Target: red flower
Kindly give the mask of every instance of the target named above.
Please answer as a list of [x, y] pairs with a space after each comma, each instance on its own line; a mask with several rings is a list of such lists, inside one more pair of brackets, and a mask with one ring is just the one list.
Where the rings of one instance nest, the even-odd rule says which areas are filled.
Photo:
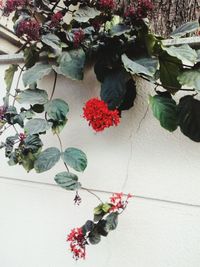
[[147, 17], [148, 12], [153, 10], [153, 5], [151, 1], [152, 0], [138, 0], [137, 16], [140, 18], [144, 18]]
[[67, 238], [67, 242], [68, 240], [70, 243], [70, 247], [72, 254], [73, 252], [73, 257], [77, 260], [82, 258], [85, 259], [86, 252], [86, 248], [85, 247], [87, 243], [85, 236], [83, 234], [82, 228], [73, 228]]
[[125, 17], [131, 17], [135, 16], [135, 9], [133, 5], [129, 5], [126, 9], [125, 13], [124, 14]]
[[56, 13], [52, 15], [51, 20], [50, 27], [55, 27], [59, 24], [63, 17], [63, 15], [61, 11], [60, 11], [56, 12]]
[[19, 138], [21, 144], [26, 138], [26, 134], [24, 133], [20, 133], [18, 138]]
[[99, 98], [93, 98], [86, 102], [85, 106], [83, 109], [83, 116], [89, 123], [96, 132], [102, 131], [106, 128], [108, 128], [115, 125], [116, 126], [119, 124], [120, 120], [119, 114], [118, 110], [113, 110], [113, 111], [108, 109], [108, 105], [103, 101], [98, 99]]
[[26, 0], [7, 0], [5, 4], [4, 11], [4, 15], [8, 15], [7, 16], [11, 13], [16, 10], [16, 8], [25, 6], [26, 2]]
[[7, 109], [6, 108], [5, 106], [0, 106], [0, 120], [3, 120]]
[[78, 29], [80, 30], [76, 30], [74, 33], [74, 37], [73, 40], [75, 49], [76, 47], [77, 49], [82, 41], [83, 41], [84, 37], [84, 33], [82, 29]]
[[107, 9], [111, 10], [115, 8], [115, 1], [113, 0], [99, 0], [99, 7], [103, 9]]
[[20, 37], [24, 35], [26, 35], [29, 40], [35, 40], [35, 41], [39, 40], [40, 36], [40, 25], [36, 20], [30, 19], [26, 19], [28, 20], [22, 20], [19, 24], [16, 31], [17, 36]]
[[112, 205], [111, 210], [110, 208], [110, 212], [114, 212], [116, 211], [120, 212], [120, 211], [125, 209], [128, 203], [128, 200], [133, 197], [131, 194], [128, 194], [127, 196], [122, 193], [114, 193], [110, 198], [110, 202]]

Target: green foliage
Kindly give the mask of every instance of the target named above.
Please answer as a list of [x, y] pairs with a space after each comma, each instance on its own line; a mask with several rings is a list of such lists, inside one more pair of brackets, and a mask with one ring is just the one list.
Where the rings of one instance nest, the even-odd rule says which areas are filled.
[[4, 79], [6, 84], [6, 88], [7, 92], [9, 92], [11, 88], [15, 72], [18, 70], [18, 66], [13, 64], [14, 65], [10, 65], [8, 69], [5, 71], [5, 75]]
[[196, 31], [197, 29], [198, 31], [199, 25], [198, 21], [190, 21], [192, 22], [188, 22], [182, 25], [173, 31], [173, 33], [171, 33], [171, 37], [175, 38], [184, 36], [185, 35], [188, 33], [191, 33]]
[[187, 86], [188, 86], [197, 90], [200, 91], [200, 68], [196, 69], [190, 70], [184, 70], [178, 77], [178, 81], [179, 79], [180, 84]]
[[180, 128], [183, 134], [190, 138], [192, 140], [198, 142], [200, 142], [200, 101], [189, 95], [181, 98], [178, 106], [179, 122]]
[[176, 130], [178, 126], [177, 106], [175, 101], [172, 99], [170, 95], [163, 94], [159, 94], [161, 95], [150, 96], [150, 103], [154, 116], [159, 120], [162, 127], [170, 131], [171, 132]]
[[58, 67], [54, 66], [53, 67], [56, 72], [74, 80], [82, 80], [83, 78], [83, 70], [85, 63], [86, 57], [84, 51], [81, 49], [77, 49], [79, 50], [71, 50], [68, 52], [63, 52], [59, 58], [58, 57], [58, 62], [59, 66]]
[[24, 85], [25, 87], [32, 84], [37, 82], [37, 81], [41, 79], [45, 76], [49, 74], [52, 70], [52, 69], [51, 65], [44, 63], [36, 63], [34, 66], [25, 71], [25, 73], [23, 75], [23, 79]]
[[38, 53], [36, 45], [30, 45], [30, 46], [25, 48], [24, 50], [24, 54], [25, 66], [28, 68], [30, 68], [36, 64], [37, 61], [38, 63], [39, 57], [39, 53]]
[[48, 95], [46, 91], [45, 90], [37, 89], [27, 89], [23, 91], [22, 91], [17, 95], [16, 100], [21, 104], [29, 104], [33, 105], [37, 104], [41, 105], [47, 103], [48, 99]]
[[74, 20], [78, 21], [76, 22], [85, 23], [89, 21], [89, 20], [94, 18], [100, 15], [101, 13], [101, 12], [94, 8], [86, 6], [79, 8], [74, 14]]
[[58, 55], [62, 52], [61, 41], [55, 34], [49, 33], [48, 34], [42, 35], [41, 40], [42, 42], [54, 50], [57, 55], [58, 53]]
[[55, 178], [54, 178], [57, 184], [63, 188], [67, 190], [78, 190], [81, 186], [81, 185], [78, 181], [78, 176], [72, 173], [68, 172], [63, 172], [56, 174]]
[[50, 129], [51, 125], [52, 125], [51, 123], [46, 121], [45, 119], [35, 118], [30, 120], [25, 124], [24, 128], [26, 133], [27, 133], [31, 135], [42, 133], [43, 133]]
[[54, 147], [49, 147], [51, 148], [48, 148], [39, 154], [38, 158], [37, 159], [34, 164], [34, 169], [35, 167], [36, 172], [41, 173], [51, 169], [51, 168], [55, 166], [55, 164], [59, 161], [60, 157], [60, 150]]
[[69, 107], [67, 103], [64, 100], [60, 99], [54, 99], [50, 101], [45, 105], [45, 110], [47, 113], [50, 119], [54, 120], [55, 121], [62, 122], [66, 120], [66, 116], [69, 111]]
[[84, 171], [87, 166], [87, 159], [86, 154], [82, 151], [76, 148], [70, 147], [65, 150], [62, 156], [65, 163], [67, 164], [75, 170], [79, 172], [80, 172]]

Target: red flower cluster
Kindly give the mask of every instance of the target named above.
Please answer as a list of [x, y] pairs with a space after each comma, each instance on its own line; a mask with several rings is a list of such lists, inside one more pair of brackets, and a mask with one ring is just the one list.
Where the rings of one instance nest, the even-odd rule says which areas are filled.
[[18, 139], [19, 137], [19, 141], [22, 143], [26, 138], [26, 134], [24, 133], [20, 133]]
[[148, 13], [149, 12], [153, 10], [153, 5], [151, 1], [152, 0], [138, 0], [137, 16], [140, 18], [144, 18], [147, 17]]
[[86, 102], [84, 109], [83, 107], [83, 116], [88, 122], [89, 120], [89, 125], [91, 125], [93, 129], [97, 132], [103, 131], [105, 128], [109, 128], [111, 126], [116, 126], [119, 124], [120, 120], [119, 114], [118, 110], [113, 110], [113, 111], [108, 109], [108, 105], [103, 101], [98, 99], [99, 98], [93, 98]]
[[4, 10], [3, 11], [4, 15], [8, 16], [11, 13], [16, 10], [16, 8], [25, 6], [26, 2], [26, 0], [7, 0], [5, 4]]
[[108, 9], [111, 10], [115, 8], [115, 1], [113, 0], [99, 0], [99, 6], [100, 8], [108, 10]]
[[39, 40], [40, 36], [40, 25], [36, 20], [30, 19], [26, 19], [28, 20], [22, 20], [19, 24], [16, 31], [16, 35], [19, 37], [26, 35], [29, 40], [33, 40], [35, 41]]
[[74, 32], [74, 36], [73, 40], [74, 48], [78, 48], [81, 42], [83, 41], [84, 37], [84, 33], [82, 29], [80, 29]]
[[84, 235], [83, 234], [82, 228], [73, 228], [67, 238], [67, 241], [70, 242], [70, 247], [72, 254], [73, 252], [73, 257], [77, 260], [82, 258], [85, 259], [86, 252], [86, 248], [85, 247], [87, 243], [87, 241]]
[[129, 5], [126, 9], [126, 10], [124, 14], [125, 17], [131, 17], [135, 16], [136, 12], [134, 6], [133, 5]]
[[6, 107], [4, 106], [0, 106], [0, 120], [3, 120], [4, 118], [4, 116], [6, 112]]
[[63, 17], [63, 15], [61, 11], [60, 11], [56, 12], [56, 13], [52, 15], [51, 20], [50, 27], [54, 27], [58, 26]]
[[122, 193], [114, 193], [110, 199], [110, 204], [111, 202], [112, 206], [110, 210], [110, 212], [114, 212], [118, 211], [118, 212], [125, 209], [128, 203], [128, 200], [133, 197], [131, 194], [129, 194], [126, 196]]

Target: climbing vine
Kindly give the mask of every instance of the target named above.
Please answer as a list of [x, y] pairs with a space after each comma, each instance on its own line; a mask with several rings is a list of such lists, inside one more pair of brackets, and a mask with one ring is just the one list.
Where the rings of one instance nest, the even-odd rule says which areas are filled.
[[[73, 147], [63, 148], [60, 133], [67, 124], [67, 117], [69, 110], [68, 104], [62, 99], [54, 98], [58, 75], [63, 75], [74, 80], [82, 80], [84, 75], [84, 67], [88, 61], [93, 62], [94, 69], [97, 79], [101, 84], [100, 98], [89, 99], [83, 108], [83, 116], [95, 132], [100, 132], [112, 126], [117, 126], [123, 118], [123, 111], [128, 110], [133, 106], [137, 93], [135, 78], [139, 77], [155, 85], [155, 95], [149, 97], [149, 102], [155, 117], [166, 130], [173, 132], [179, 127], [182, 133], [194, 141], [200, 142], [200, 102], [197, 97], [200, 89], [200, 50], [193, 48], [186, 44], [178, 45], [166, 45], [162, 36], [155, 35], [151, 30], [147, 15], [152, 11], [153, 6], [150, 0], [127, 1], [101, 0], [72, 1], [46, 0], [8, 0], [0, 2], [2, 14], [12, 19], [15, 33], [20, 38], [22, 45], [18, 52], [23, 52], [24, 58], [24, 64], [11, 64], [5, 73], [6, 94], [0, 109], [0, 123], [1, 133], [5, 133], [8, 128], [13, 128], [14, 134], [2, 141], [0, 147], [5, 150], [5, 155], [10, 166], [18, 164], [24, 167], [28, 172], [34, 169], [38, 174], [49, 170], [60, 160], [63, 160], [65, 170], [57, 174], [54, 179], [57, 184], [65, 189], [75, 191], [75, 201], [78, 205], [81, 201], [78, 191], [82, 186], [78, 180], [77, 172], [83, 172], [87, 166], [87, 158], [85, 153], [79, 149]], [[70, 248], [75, 259], [85, 258], [85, 249], [88, 244], [97, 244], [101, 238], [116, 228], [118, 217], [127, 206], [130, 195], [126, 196], [121, 193], [116, 193], [111, 198], [109, 202], [100, 204], [94, 211], [94, 221], [88, 221], [82, 227], [73, 229], [66, 239], [70, 242]], [[183, 25], [170, 34], [169, 39], [179, 39], [199, 31], [199, 24], [196, 20]], [[55, 147], [43, 148], [42, 135], [51, 130], [57, 137], [60, 144], [59, 148]], [[55, 78], [50, 98], [45, 89], [40, 89], [37, 82], [51, 72]], [[173, 99], [175, 94], [180, 91], [184, 91], [189, 94], [180, 98], [179, 103]], [[16, 86], [13, 85], [13, 77], [18, 74]], [[19, 86], [22, 77], [24, 88]], [[158, 86], [162, 87], [161, 91], [157, 90]]]

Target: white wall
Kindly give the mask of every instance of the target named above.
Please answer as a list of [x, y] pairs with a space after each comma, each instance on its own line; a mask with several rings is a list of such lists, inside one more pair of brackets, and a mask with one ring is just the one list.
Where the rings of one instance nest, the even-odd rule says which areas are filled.
[[[64, 170], [61, 162], [49, 172], [38, 174], [32, 172], [28, 174], [19, 167], [8, 167], [2, 151], [0, 151], [1, 172], [0, 191], [0, 266], [7, 267], [60, 267], [64, 266], [111, 267], [117, 266], [136, 267], [200, 267], [200, 232], [199, 228], [200, 214], [200, 180], [199, 171], [200, 145], [191, 141], [178, 131], [170, 133], [160, 127], [158, 122], [149, 110], [144, 118], [148, 105], [148, 94], [153, 93], [153, 88], [145, 82], [137, 81], [138, 87], [138, 95], [134, 108], [123, 113], [121, 123], [119, 127], [109, 129], [102, 133], [96, 134], [88, 126], [81, 116], [84, 103], [90, 98], [99, 95], [99, 85], [96, 81], [92, 71], [88, 70], [83, 82], [71, 81], [59, 76], [55, 97], [60, 97], [66, 100], [70, 107], [69, 119], [68, 124], [61, 135], [65, 147], [74, 146], [82, 149], [87, 154], [89, 163], [85, 172], [79, 175], [80, 180], [85, 187], [106, 191], [130, 192], [137, 196], [130, 204], [126, 212], [121, 216], [118, 229], [112, 233], [98, 245], [89, 247], [87, 261], [74, 263], [69, 253], [65, 238], [70, 229], [76, 226], [80, 226], [88, 219], [92, 217], [93, 207], [98, 204], [97, 199], [81, 190], [82, 202], [81, 207], [73, 207], [73, 193], [47, 184], [54, 184], [53, 178], [56, 173]], [[50, 94], [53, 83], [53, 76], [49, 76], [40, 83], [40, 88], [48, 89]], [[43, 142], [48, 145], [58, 146], [57, 139], [49, 133]], [[2, 95], [4, 86], [3, 77], [4, 70], [8, 66], [0, 66], [1, 88]], [[98, 193], [103, 200], [109, 199], [109, 194]], [[46, 183], [46, 185], [36, 184], [29, 181]], [[13, 179], [25, 180], [19, 181]]]

